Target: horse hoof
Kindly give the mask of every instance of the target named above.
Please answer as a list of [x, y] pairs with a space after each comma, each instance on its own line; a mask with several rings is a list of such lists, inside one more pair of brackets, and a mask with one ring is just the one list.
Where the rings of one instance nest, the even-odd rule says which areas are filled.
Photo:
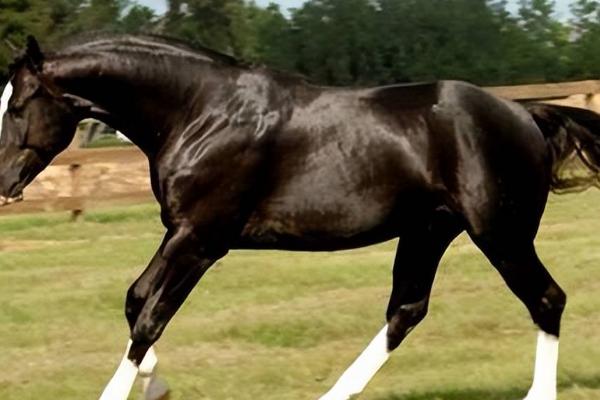
[[150, 383], [146, 389], [144, 395], [144, 400], [169, 400], [170, 396], [170, 390], [166, 382], [158, 378], [154, 378]]

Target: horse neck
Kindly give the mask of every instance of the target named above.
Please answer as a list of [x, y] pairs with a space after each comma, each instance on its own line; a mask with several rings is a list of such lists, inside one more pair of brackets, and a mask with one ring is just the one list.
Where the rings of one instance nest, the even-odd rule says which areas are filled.
[[203, 103], [197, 99], [202, 97], [204, 87], [203, 80], [210, 78], [214, 79], [215, 68], [208, 63], [191, 65], [189, 61], [154, 59], [133, 54], [128, 56], [100, 53], [92, 53], [83, 55], [58, 56], [47, 61], [44, 68], [44, 73], [63, 93], [80, 98], [94, 105], [89, 114], [82, 117], [97, 119], [122, 132], [145, 153], [150, 156], [158, 152], [161, 141], [178, 125], [184, 122], [188, 116], [202, 111], [196, 109]]

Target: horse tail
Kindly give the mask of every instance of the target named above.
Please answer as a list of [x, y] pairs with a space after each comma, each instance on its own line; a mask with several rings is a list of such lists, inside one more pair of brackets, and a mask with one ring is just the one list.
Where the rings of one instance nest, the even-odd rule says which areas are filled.
[[527, 103], [523, 106], [528, 110], [545, 137], [549, 145], [552, 157], [552, 165], [551, 188], [553, 192], [560, 193], [583, 191], [591, 187], [600, 187], [600, 114], [585, 109], [556, 105], [533, 103]]

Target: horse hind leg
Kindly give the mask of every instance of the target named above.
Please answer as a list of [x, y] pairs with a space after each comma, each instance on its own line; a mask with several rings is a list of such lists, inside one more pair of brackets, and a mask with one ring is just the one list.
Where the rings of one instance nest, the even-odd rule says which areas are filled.
[[558, 349], [561, 317], [566, 304], [566, 294], [553, 279], [536, 254], [532, 238], [528, 240], [517, 234], [502, 233], [502, 234], [471, 235], [474, 241], [484, 253], [499, 272], [511, 290], [526, 306], [534, 322], [540, 329], [538, 340], [533, 384], [525, 400], [557, 400], [557, 375]]
[[389, 326], [388, 333], [388, 347], [390, 351], [395, 350], [409, 333], [424, 319], [427, 314], [431, 290], [440, 260], [450, 244], [464, 229], [461, 221], [445, 209], [437, 211], [426, 228], [420, 231], [416, 230], [401, 239], [397, 250], [393, 273], [393, 286], [386, 315]]
[[393, 287], [386, 316], [388, 324], [379, 332], [362, 353], [344, 373], [329, 392], [322, 396], [319, 400], [346, 400], [362, 392], [369, 382], [388, 359], [392, 351], [396, 349], [408, 334], [426, 315], [433, 281], [440, 259], [450, 243], [462, 230], [461, 226], [449, 213], [437, 213], [431, 223], [422, 229], [417, 229], [407, 235], [403, 235], [399, 243], [394, 264], [393, 279]]

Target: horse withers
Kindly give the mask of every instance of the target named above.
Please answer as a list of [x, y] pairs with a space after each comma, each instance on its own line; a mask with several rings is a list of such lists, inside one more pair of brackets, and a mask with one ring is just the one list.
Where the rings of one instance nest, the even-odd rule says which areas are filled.
[[[399, 237], [385, 327], [322, 400], [344, 400], [360, 392], [406, 336], [425, 317], [437, 265], [448, 246], [459, 233], [466, 231], [529, 311], [540, 330], [534, 380], [526, 400], [555, 400], [560, 320], [567, 298], [536, 255], [534, 241], [549, 192], [597, 185], [600, 166], [600, 116], [592, 112], [556, 106], [514, 103], [494, 96], [468, 83], [451, 81], [361, 89], [327, 88], [312, 85], [298, 77], [243, 63], [206, 49], [194, 50], [182, 44], [156, 37], [117, 36], [93, 40], [44, 55], [34, 38], [29, 38], [26, 52], [10, 68], [10, 81], [4, 93], [0, 145], [0, 194], [6, 204], [20, 199], [23, 188], [70, 142], [80, 119], [95, 118], [124, 133], [148, 156], [153, 193], [160, 204], [165, 237], [148, 266], [127, 293], [125, 312], [130, 329], [130, 340], [123, 361], [102, 395], [101, 400], [126, 400], [140, 367], [149, 375], [157, 361], [151, 348], [196, 284], [213, 263], [233, 249], [273, 249], [307, 251], [332, 251], [366, 246]], [[562, 179], [563, 165], [574, 158], [580, 160], [590, 173], [586, 179]]]

